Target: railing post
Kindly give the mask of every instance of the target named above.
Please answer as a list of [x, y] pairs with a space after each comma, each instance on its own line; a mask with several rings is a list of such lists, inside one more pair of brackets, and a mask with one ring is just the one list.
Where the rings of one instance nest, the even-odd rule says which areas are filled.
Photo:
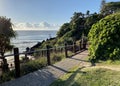
[[50, 54], [49, 46], [48, 45], [46, 46], [47, 50], [47, 64], [50, 65], [51, 65]]
[[41, 50], [41, 57], [43, 57], [43, 50]]
[[73, 52], [76, 53], [76, 44], [77, 43], [73, 42]]
[[67, 49], [67, 44], [65, 42], [65, 57], [68, 58]]
[[20, 77], [20, 66], [19, 53], [19, 49], [18, 48], [14, 48], [14, 56], [15, 68], [15, 76], [16, 78]]
[[86, 41], [83, 41], [83, 49], [86, 49]]
[[80, 39], [79, 46], [79, 52], [82, 48], [81, 47], [81, 43], [82, 43]]

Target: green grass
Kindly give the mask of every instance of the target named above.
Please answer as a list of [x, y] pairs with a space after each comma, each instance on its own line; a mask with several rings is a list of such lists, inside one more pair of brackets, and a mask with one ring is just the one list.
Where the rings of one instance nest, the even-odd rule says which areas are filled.
[[100, 61], [97, 63], [95, 64], [104, 65], [120, 65], [120, 60], [114, 60], [116, 61], [108, 60], [106, 61]]
[[33, 72], [46, 66], [47, 64], [46, 58], [44, 57], [34, 60], [32, 60], [28, 62], [23, 64], [22, 66], [21, 64], [21, 76], [22, 76], [29, 73]]
[[92, 68], [84, 68], [86, 69], [81, 68], [77, 68], [70, 71], [70, 72], [63, 76], [59, 79], [52, 83], [50, 86], [120, 86], [120, 72], [116, 71], [108, 70], [109, 69], [96, 68], [92, 69], [94, 68], [90, 69]]
[[62, 60], [65, 59], [65, 55], [64, 52], [62, 53], [52, 53], [50, 57], [51, 59], [52, 64], [53, 64]]

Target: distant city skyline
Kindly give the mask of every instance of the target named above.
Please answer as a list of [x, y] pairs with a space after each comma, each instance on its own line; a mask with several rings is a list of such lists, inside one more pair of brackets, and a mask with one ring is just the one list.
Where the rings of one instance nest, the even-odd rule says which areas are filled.
[[[91, 14], [92, 13], [96, 12], [98, 13], [100, 9], [101, 1], [103, 0], [92, 0], [94, 1], [86, 0], [0, 0], [0, 16], [6, 16], [7, 18], [11, 18], [11, 22], [12, 21], [14, 25], [14, 29], [34, 30], [45, 30], [49, 29], [53, 30], [56, 29], [58, 30], [61, 25], [66, 22], [69, 22], [71, 17], [72, 17], [74, 12], [81, 12], [86, 13], [87, 10], [89, 10]], [[120, 1], [118, 0], [106, 0], [106, 2], [116, 1]]]

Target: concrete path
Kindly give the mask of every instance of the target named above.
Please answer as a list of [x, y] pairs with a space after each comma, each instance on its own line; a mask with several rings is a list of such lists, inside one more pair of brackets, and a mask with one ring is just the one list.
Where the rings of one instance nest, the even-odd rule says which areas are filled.
[[49, 86], [50, 84], [61, 76], [67, 73], [68, 71], [69, 70], [74, 67], [78, 65], [82, 65], [83, 67], [84, 62], [83, 60], [86, 56], [87, 58], [88, 53], [87, 49], [86, 51], [84, 51], [76, 55], [71, 58], [66, 58], [68, 59], [62, 60], [62, 61], [50, 66], [44, 68], [44, 69], [36, 71], [32, 73], [30, 73], [26, 75], [15, 80], [10, 81], [2, 84], [0, 86]]

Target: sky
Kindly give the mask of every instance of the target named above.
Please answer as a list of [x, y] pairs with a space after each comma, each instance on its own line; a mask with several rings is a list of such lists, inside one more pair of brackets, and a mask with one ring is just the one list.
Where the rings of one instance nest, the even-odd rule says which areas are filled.
[[[71, 17], [72, 17], [74, 12], [81, 12], [86, 13], [87, 10], [89, 10], [91, 14], [92, 13], [96, 12], [99, 13], [101, 2], [101, 0], [0, 0], [0, 16], [6, 16], [7, 18], [11, 18], [11, 20], [14, 25], [13, 29], [18, 30], [49, 30], [58, 30], [63, 23], [69, 22]], [[120, 0], [106, 0], [106, 2], [116, 1], [120, 1]]]

